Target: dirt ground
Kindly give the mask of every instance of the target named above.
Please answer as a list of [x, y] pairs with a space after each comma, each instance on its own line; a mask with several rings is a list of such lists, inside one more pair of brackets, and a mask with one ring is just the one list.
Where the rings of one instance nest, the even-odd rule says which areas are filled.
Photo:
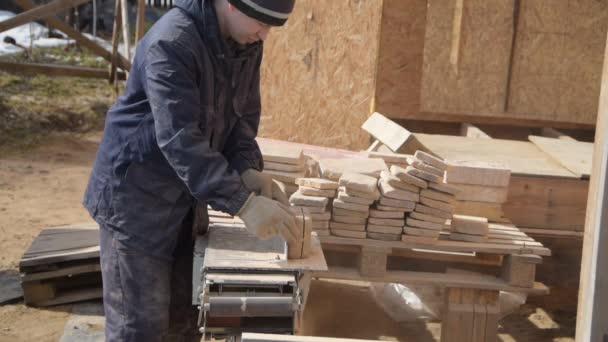
[[[54, 134], [46, 138], [38, 145], [5, 151], [0, 154], [0, 269], [16, 269], [21, 255], [41, 229], [46, 226], [91, 221], [80, 203], [101, 132], [81, 134]], [[435, 341], [440, 337], [440, 323], [434, 322], [394, 323], [374, 301], [366, 283], [352, 282], [313, 281], [308, 308], [305, 315], [304, 332], [311, 335], [356, 338], [379, 339], [391, 341]], [[575, 307], [565, 310], [559, 306], [559, 299], [542, 301], [542, 307], [535, 305], [534, 301], [521, 307], [518, 311], [501, 321], [499, 336], [501, 341], [573, 341], [575, 321]], [[66, 305], [43, 309], [30, 308], [21, 303], [0, 306], [0, 341], [57, 341], [61, 336], [72, 306]]]

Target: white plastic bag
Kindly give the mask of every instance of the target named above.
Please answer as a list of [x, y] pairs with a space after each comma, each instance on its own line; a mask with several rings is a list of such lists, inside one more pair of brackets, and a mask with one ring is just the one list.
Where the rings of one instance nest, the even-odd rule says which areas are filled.
[[427, 286], [422, 287], [410, 286], [394, 283], [372, 283], [370, 287], [370, 291], [376, 303], [396, 322], [404, 322], [408, 321], [438, 319], [443, 301], [443, 291], [439, 288]]

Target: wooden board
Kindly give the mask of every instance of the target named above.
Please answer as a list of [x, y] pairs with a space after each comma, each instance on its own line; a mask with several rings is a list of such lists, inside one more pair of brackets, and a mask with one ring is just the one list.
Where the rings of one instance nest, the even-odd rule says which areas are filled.
[[454, 160], [473, 160], [504, 165], [511, 169], [512, 175], [551, 176], [569, 178], [577, 178], [574, 174], [554, 161], [551, 157], [541, 151], [533, 144], [529, 142], [497, 139], [485, 140], [481, 144], [479, 139], [455, 136], [420, 134], [414, 134], [416, 140], [429, 152], [449, 161]]
[[541, 150], [546, 153], [557, 162], [561, 165], [566, 168], [578, 177], [587, 179], [590, 177], [592, 165], [593, 143], [543, 137], [539, 136], [529, 136], [529, 140], [537, 146]]
[[388, 119], [383, 115], [376, 112], [369, 117], [361, 127], [361, 128], [390, 149], [395, 152], [399, 152], [411, 136], [411, 133], [403, 127]]
[[287, 259], [285, 241], [279, 237], [267, 240], [259, 240], [243, 228], [226, 226], [219, 228], [213, 226], [207, 235], [198, 239], [208, 239], [208, 246], [205, 251], [196, 251], [205, 254], [203, 267], [210, 269], [268, 270], [299, 271], [327, 270], [327, 266], [318, 237], [313, 231], [310, 257], [303, 259]]
[[262, 153], [264, 161], [294, 165], [303, 165], [304, 163], [302, 148], [297, 146], [283, 144], [279, 141], [265, 140], [258, 140], [258, 144]]

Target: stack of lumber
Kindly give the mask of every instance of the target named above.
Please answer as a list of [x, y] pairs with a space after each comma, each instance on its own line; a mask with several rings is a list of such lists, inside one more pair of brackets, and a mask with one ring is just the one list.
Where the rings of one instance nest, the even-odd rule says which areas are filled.
[[420, 242], [433, 243], [437, 241], [440, 235], [441, 231], [449, 229], [448, 221], [451, 217], [454, 211], [455, 194], [458, 190], [454, 187], [444, 183], [444, 175], [448, 165], [442, 160], [431, 155], [421, 151], [417, 151], [412, 159], [411, 166], [405, 169], [397, 167], [393, 167], [393, 174], [403, 180], [407, 179], [411, 182], [416, 182], [421, 189], [414, 211], [408, 215], [403, 231], [402, 241], [411, 242]]
[[294, 181], [298, 178], [302, 178], [307, 176], [307, 169], [306, 160], [301, 147], [289, 145], [270, 143], [260, 143], [259, 145], [263, 156], [264, 164], [264, 173], [276, 180], [285, 184], [285, 189], [288, 196], [296, 192], [298, 187]]
[[338, 192], [338, 196], [333, 202], [333, 213], [330, 225], [331, 234], [336, 236], [363, 239], [367, 238], [366, 229], [367, 218], [369, 217], [371, 204], [380, 197], [377, 185], [377, 178], [372, 176], [356, 173], [351, 173], [347, 172], [342, 174], [339, 180], [340, 187]]
[[503, 220], [502, 204], [507, 201], [508, 190], [511, 172], [508, 168], [500, 164], [476, 161], [459, 160], [459, 161], [449, 161], [445, 178], [446, 182], [461, 189], [456, 195], [456, 204], [455, 213], [465, 215], [485, 217], [493, 221], [499, 222]]
[[[336, 196], [336, 192], [339, 186], [338, 182], [317, 178], [298, 178], [295, 183], [299, 186], [297, 192], [290, 197], [290, 201], [293, 206], [302, 207], [308, 209], [312, 222], [312, 229], [317, 232], [317, 236], [329, 236], [329, 222], [331, 218], [330, 203]], [[319, 204], [316, 206], [310, 204]]]
[[449, 236], [450, 240], [474, 242], [484, 242], [488, 240], [489, 224], [487, 219], [488, 218], [454, 214], [452, 217], [451, 226], [451, 232]]

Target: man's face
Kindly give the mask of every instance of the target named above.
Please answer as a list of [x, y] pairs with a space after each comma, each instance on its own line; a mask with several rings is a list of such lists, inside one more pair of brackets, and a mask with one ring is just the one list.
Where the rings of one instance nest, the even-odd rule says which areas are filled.
[[260, 40], [264, 41], [268, 35], [270, 28], [270, 26], [246, 15], [233, 6], [229, 4], [228, 19], [228, 25], [229, 33], [232, 39], [241, 44], [249, 44], [254, 43]]

